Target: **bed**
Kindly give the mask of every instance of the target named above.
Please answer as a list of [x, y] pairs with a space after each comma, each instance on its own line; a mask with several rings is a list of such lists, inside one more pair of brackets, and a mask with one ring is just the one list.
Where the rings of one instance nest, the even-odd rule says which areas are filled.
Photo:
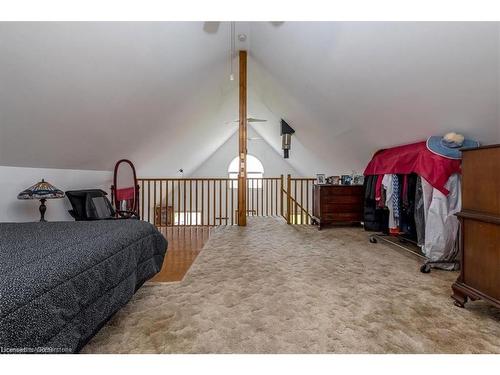
[[66, 353], [78, 352], [103, 325], [122, 307], [126, 304], [141, 285], [161, 269], [168, 242], [153, 225], [139, 220], [120, 220], [32, 223], [0, 223], [0, 353]]

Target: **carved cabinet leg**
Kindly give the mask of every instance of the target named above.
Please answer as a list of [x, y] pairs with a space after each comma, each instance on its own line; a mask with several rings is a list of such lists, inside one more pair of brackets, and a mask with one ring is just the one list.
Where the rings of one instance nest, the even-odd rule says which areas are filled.
[[468, 300], [468, 296], [463, 293], [459, 288], [454, 285], [452, 285], [452, 288], [453, 292], [452, 297], [454, 300], [454, 304], [459, 307], [464, 308]]

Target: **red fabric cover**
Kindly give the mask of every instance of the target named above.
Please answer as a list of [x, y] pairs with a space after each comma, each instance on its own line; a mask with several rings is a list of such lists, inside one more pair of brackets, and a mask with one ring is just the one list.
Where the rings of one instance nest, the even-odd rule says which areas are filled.
[[435, 154], [428, 150], [425, 141], [382, 150], [376, 152], [364, 171], [364, 175], [397, 174], [406, 174], [415, 173], [424, 178], [435, 188], [442, 192], [443, 194], [448, 195], [449, 191], [445, 188], [445, 185], [451, 175], [455, 173], [461, 173], [461, 160], [449, 159]]
[[118, 202], [119, 201], [128, 200], [133, 200], [134, 198], [135, 191], [134, 187], [131, 187], [127, 188], [117, 189], [116, 193]]

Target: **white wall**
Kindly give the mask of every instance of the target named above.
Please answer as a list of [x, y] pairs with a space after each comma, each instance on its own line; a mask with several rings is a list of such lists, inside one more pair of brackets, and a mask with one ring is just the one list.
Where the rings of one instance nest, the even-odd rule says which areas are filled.
[[[248, 138], [260, 138], [262, 139], [248, 141], [248, 153], [258, 158], [262, 163], [264, 167], [264, 177], [278, 177], [282, 174], [290, 174], [297, 177], [303, 176], [295, 169], [274, 149], [250, 126], [248, 128]], [[189, 176], [196, 177], [227, 177], [228, 168], [230, 163], [238, 154], [238, 133], [236, 132]], [[293, 139], [292, 142], [292, 149], [291, 153], [293, 153]]]
[[[112, 182], [112, 172], [108, 171], [100, 171], [78, 170], [35, 168], [12, 167], [0, 166], [0, 190], [2, 193], [2, 198], [0, 201], [0, 222], [13, 222], [38, 221], [40, 216], [38, 208], [40, 204], [38, 200], [17, 200], [17, 194], [23, 190], [31, 186], [43, 178], [62, 191], [90, 188], [99, 188], [108, 192]], [[47, 200], [47, 209], [45, 217], [47, 221], [62, 221], [73, 220], [67, 211], [72, 208], [67, 198], [62, 199]]]
[[[477, 22], [286, 22], [278, 28], [267, 22], [251, 23], [251, 52], [252, 62], [249, 66], [249, 83], [263, 104], [278, 116], [284, 117], [296, 131], [294, 136], [303, 149], [291, 155], [290, 162], [298, 169], [316, 169], [328, 174], [339, 174], [353, 170], [362, 171], [376, 150], [423, 140], [432, 135], [443, 135], [450, 131], [459, 132], [484, 144], [492, 144], [498, 141], [499, 65], [499, 36], [497, 23]], [[266, 134], [269, 128], [255, 127], [274, 148], [279, 148], [279, 140]]]

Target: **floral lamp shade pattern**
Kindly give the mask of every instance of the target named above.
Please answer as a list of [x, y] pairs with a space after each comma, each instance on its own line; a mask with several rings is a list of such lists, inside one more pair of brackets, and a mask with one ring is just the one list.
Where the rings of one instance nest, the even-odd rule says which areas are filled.
[[18, 194], [17, 199], [47, 199], [64, 198], [64, 192], [58, 189], [43, 179], [41, 181], [34, 185], [24, 190]]

